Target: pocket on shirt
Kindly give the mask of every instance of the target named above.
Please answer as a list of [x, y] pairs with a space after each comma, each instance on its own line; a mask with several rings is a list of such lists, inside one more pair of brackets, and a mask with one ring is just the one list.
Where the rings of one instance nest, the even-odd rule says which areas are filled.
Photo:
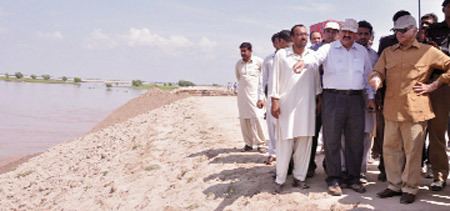
[[422, 78], [420, 77], [427, 73], [429, 66], [425, 64], [421, 63], [411, 63], [413, 64], [409, 64], [409, 68], [407, 69], [410, 69], [408, 73], [407, 72], [407, 77], [410, 79], [415, 79]]
[[428, 96], [422, 95], [418, 95], [415, 93], [408, 93], [407, 95], [407, 99], [406, 103], [409, 109], [414, 112], [419, 112], [425, 110], [426, 107], [429, 106], [428, 103], [429, 101]]
[[353, 70], [359, 73], [363, 73], [364, 71], [364, 60], [363, 60], [359, 58], [355, 58], [354, 60], [353, 58]]

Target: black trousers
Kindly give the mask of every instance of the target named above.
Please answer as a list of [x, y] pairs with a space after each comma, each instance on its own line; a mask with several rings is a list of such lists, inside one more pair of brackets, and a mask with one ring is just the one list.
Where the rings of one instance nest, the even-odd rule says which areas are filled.
[[318, 144], [318, 138], [320, 130], [322, 126], [322, 121], [321, 112], [316, 112], [316, 120], [315, 131], [315, 135], [312, 139], [312, 145], [311, 149], [310, 160], [308, 168], [308, 172], [311, 171], [316, 171], [314, 170], [318, 167], [317, 166], [315, 162], [315, 158]]
[[[326, 181], [328, 185], [341, 184], [341, 183], [352, 184], [359, 182], [363, 152], [364, 127], [365, 123], [365, 105], [364, 98], [362, 94], [351, 95], [332, 92], [323, 91], [322, 116], [323, 134], [325, 150], [326, 170], [327, 176]], [[345, 137], [345, 146], [344, 153], [346, 169], [345, 175], [342, 173], [340, 152], [341, 148], [341, 136], [343, 133]]]

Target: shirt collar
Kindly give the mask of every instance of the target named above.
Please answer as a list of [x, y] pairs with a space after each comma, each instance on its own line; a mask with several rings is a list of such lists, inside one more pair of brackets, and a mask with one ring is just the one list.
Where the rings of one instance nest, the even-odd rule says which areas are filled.
[[[415, 38], [414, 41], [409, 45], [404, 47], [406, 48], [404, 49], [408, 49], [412, 47], [419, 48], [420, 48], [420, 44]], [[400, 48], [402, 46], [398, 43], [393, 46], [394, 50], [396, 50]]]
[[[334, 48], [342, 48], [344, 47], [341, 42], [340, 40], [336, 40], [338, 41], [334, 41], [333, 44]], [[355, 41], [352, 45], [351, 49], [356, 49], [356, 44]]]
[[302, 57], [306, 55], [310, 52], [310, 49], [305, 47], [304, 51], [303, 51], [302, 55], [295, 54], [293, 50], [293, 47], [289, 47], [287, 48], [286, 49], [286, 56], [300, 56]]

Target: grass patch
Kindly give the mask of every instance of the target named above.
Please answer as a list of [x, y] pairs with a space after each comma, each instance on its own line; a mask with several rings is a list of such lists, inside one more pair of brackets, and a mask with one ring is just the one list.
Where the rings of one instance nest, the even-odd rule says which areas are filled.
[[175, 89], [179, 87], [174, 85], [169, 85], [163, 86], [165, 85], [148, 84], [143, 84], [139, 86], [132, 86], [132, 88], [139, 90], [146, 90], [154, 88], [157, 88], [163, 91], [170, 91]]
[[4, 77], [0, 77], [0, 80], [12, 82], [18, 82], [35, 83], [52, 84], [65, 84], [78, 85], [80, 84], [72, 81], [55, 80], [53, 79], [45, 80], [41, 79], [23, 78], [19, 79], [15, 78], [8, 77], [10, 78]]

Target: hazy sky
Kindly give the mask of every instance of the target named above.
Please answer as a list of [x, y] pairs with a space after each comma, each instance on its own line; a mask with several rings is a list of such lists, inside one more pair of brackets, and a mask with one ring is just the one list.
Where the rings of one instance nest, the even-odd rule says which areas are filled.
[[[234, 66], [239, 57], [238, 45], [243, 41], [251, 41], [254, 46], [254, 54], [263, 58], [272, 52], [270, 38], [273, 33], [300, 23], [310, 25], [328, 19], [342, 20], [349, 17], [371, 22], [376, 33], [376, 41], [382, 35], [387, 35], [392, 27], [392, 15], [399, 9], [409, 10], [417, 18], [418, 9], [416, 0], [344, 0], [340, 1], [332, 0], [241, 0], [127, 0], [0, 0], [0, 73], [13, 73], [19, 71], [26, 74], [50, 74], [54, 76], [76, 76], [109, 79], [139, 79], [147, 81], [176, 81], [183, 79], [202, 84], [213, 83], [225, 84], [229, 81], [234, 81]], [[442, 21], [441, 0], [422, 0], [422, 15], [433, 11]]]

